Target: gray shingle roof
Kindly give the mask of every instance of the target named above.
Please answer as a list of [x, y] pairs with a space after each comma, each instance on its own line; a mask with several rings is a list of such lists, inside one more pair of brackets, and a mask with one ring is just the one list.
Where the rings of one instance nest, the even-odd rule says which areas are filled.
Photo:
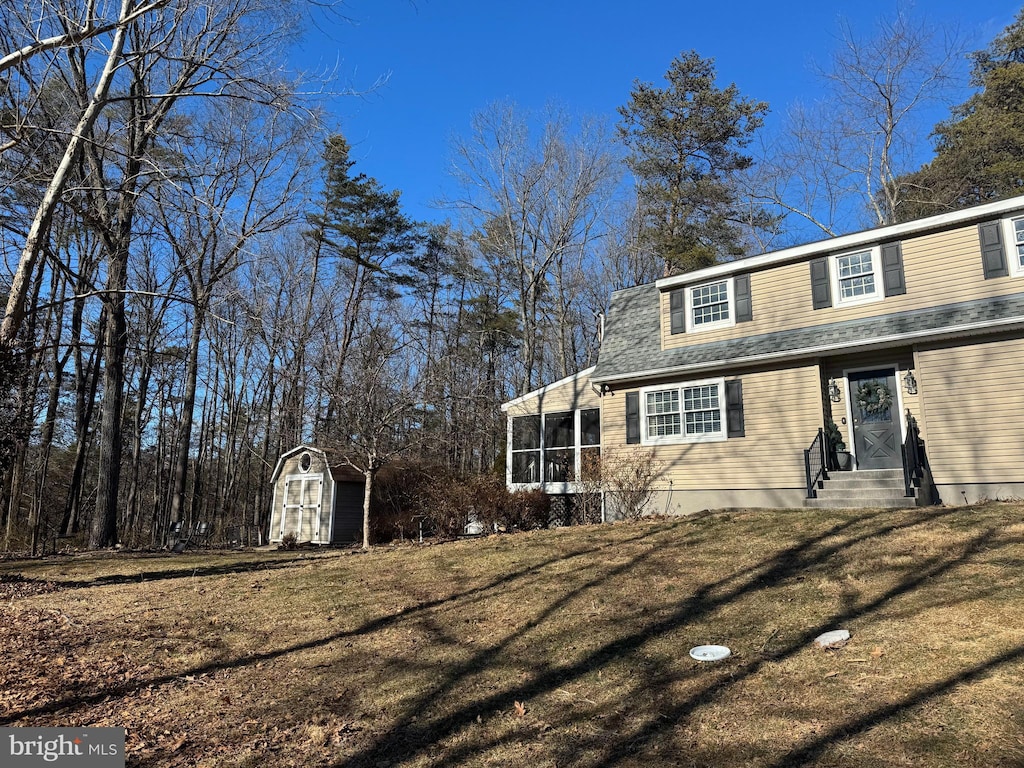
[[611, 299], [600, 356], [591, 380], [606, 381], [631, 378], [645, 373], [721, 369], [750, 364], [756, 360], [792, 358], [832, 350], [861, 348], [874, 345], [893, 346], [904, 336], [916, 338], [950, 335], [975, 330], [973, 326], [989, 324], [997, 326], [1019, 321], [1024, 325], [1024, 293], [895, 313], [859, 320], [852, 320], [664, 350], [660, 348], [659, 292], [654, 283], [616, 292]]

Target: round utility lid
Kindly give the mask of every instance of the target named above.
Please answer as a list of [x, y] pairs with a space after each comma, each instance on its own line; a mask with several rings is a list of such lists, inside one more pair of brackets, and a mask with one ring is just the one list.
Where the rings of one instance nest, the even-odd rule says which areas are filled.
[[716, 661], [724, 659], [731, 655], [731, 650], [727, 647], [719, 645], [701, 645], [693, 648], [689, 651], [690, 656], [696, 660], [705, 662]]

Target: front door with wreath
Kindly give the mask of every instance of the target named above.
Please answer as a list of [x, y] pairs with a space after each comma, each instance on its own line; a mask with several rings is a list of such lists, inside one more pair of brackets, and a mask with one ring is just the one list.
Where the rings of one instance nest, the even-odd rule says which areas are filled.
[[854, 450], [858, 469], [889, 469], [902, 467], [902, 448], [899, 407], [897, 400], [895, 369], [884, 369], [851, 373], [848, 378], [853, 422]]

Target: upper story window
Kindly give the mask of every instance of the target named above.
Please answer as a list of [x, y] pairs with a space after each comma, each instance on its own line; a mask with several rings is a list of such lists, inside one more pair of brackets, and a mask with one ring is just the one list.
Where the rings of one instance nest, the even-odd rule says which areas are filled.
[[641, 401], [643, 407], [644, 443], [694, 442], [726, 439], [725, 422], [726, 399], [724, 389], [724, 380], [718, 379], [668, 387], [643, 389]]
[[1024, 216], [1019, 218], [1009, 219], [1003, 221], [1006, 241], [1009, 245], [1008, 247], [1011, 273], [1015, 275], [1024, 275]]
[[730, 319], [730, 314], [728, 281], [723, 281], [697, 287], [691, 289], [692, 323], [695, 328], [712, 324], [721, 323]]
[[673, 335], [718, 328], [728, 327], [753, 320], [750, 280], [750, 274], [744, 273], [697, 285], [676, 288], [668, 292], [669, 314], [669, 332]]
[[838, 305], [863, 303], [883, 298], [881, 279], [880, 248], [875, 247], [852, 253], [835, 255], [833, 267], [833, 291]]
[[687, 330], [694, 331], [731, 326], [735, 323], [733, 280], [729, 278], [714, 282], [687, 288], [688, 309], [687, 316]]

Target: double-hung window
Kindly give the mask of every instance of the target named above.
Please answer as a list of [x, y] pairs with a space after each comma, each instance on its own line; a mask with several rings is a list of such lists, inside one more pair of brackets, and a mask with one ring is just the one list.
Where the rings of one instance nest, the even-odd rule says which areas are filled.
[[875, 247], [852, 253], [841, 254], [834, 256], [834, 293], [837, 305], [861, 303], [883, 298], [881, 287], [880, 256], [879, 248]]
[[682, 430], [682, 423], [680, 407], [679, 388], [645, 392], [647, 435], [652, 438], [680, 435]]
[[1008, 245], [1010, 273], [1014, 275], [1024, 275], [1024, 217], [1003, 220], [1005, 241]]
[[728, 278], [714, 282], [688, 288], [688, 330], [695, 331], [732, 325], [736, 322], [732, 305], [733, 299], [732, 279]]
[[651, 444], [722, 440], [726, 439], [725, 420], [726, 399], [723, 379], [687, 383], [670, 387], [650, 388], [642, 392], [643, 421], [644, 427], [643, 442]]

